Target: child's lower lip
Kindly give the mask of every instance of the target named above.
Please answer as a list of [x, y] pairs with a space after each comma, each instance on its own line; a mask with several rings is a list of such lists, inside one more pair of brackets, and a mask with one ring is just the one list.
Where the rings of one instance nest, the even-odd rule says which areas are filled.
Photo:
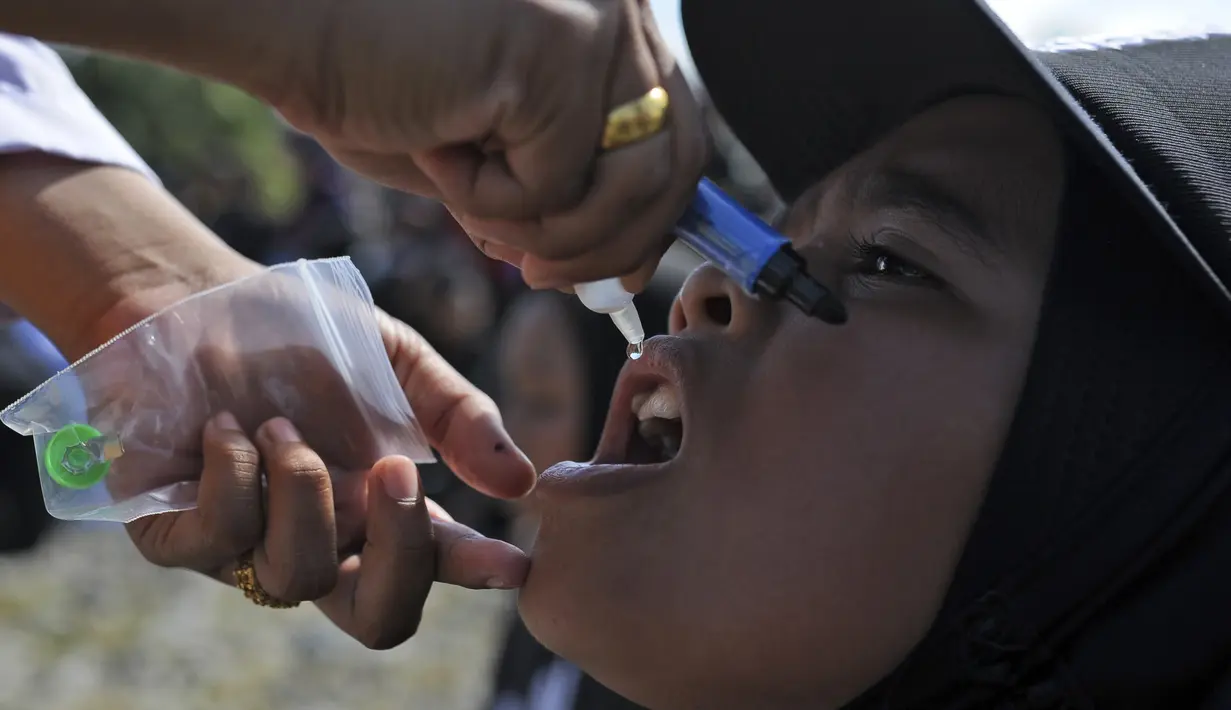
[[535, 489], [535, 495], [545, 500], [564, 500], [588, 497], [603, 497], [621, 494], [663, 478], [678, 458], [670, 461], [653, 464], [594, 464], [571, 462], [562, 462], [552, 466], [541, 474]]

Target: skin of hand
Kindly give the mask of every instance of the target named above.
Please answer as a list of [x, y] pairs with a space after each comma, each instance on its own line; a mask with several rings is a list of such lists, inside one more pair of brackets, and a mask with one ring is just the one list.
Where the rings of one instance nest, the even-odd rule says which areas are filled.
[[[523, 553], [508, 544], [483, 537], [451, 521], [445, 512], [420, 494], [415, 466], [403, 457], [387, 457], [347, 485], [333, 486], [319, 456], [300, 440], [294, 426], [282, 418], [263, 423], [249, 438], [228, 412], [213, 419], [204, 431], [200, 505], [196, 510], [141, 519], [127, 526], [137, 548], [154, 564], [191, 568], [229, 583], [235, 557], [252, 549], [259, 578], [272, 594], [291, 600], [315, 600], [338, 626], [370, 647], [394, 646], [414, 633], [427, 591], [436, 580], [476, 587], [518, 587], [529, 565]], [[83, 164], [31, 152], [0, 158], [0, 244], [8, 258], [0, 261], [0, 298], [49, 335], [69, 358], [77, 358], [143, 318], [195, 292], [251, 274], [261, 267], [237, 255], [156, 184], [126, 169]], [[382, 313], [378, 315], [382, 337], [398, 379], [430, 441], [455, 471], [477, 489], [496, 497], [517, 498], [533, 488], [534, 469], [508, 437], [494, 403], [451, 368], [413, 330]], [[265, 470], [269, 481], [263, 492], [259, 472]]]
[[[290, 12], [284, 0], [47, 0], [0, 7], [0, 27], [36, 37], [127, 54], [230, 82], [267, 101], [296, 127], [314, 136], [342, 163], [386, 185], [444, 200], [485, 254], [519, 266], [530, 286], [563, 288], [584, 281], [620, 276], [636, 291], [647, 282], [666, 247], [671, 228], [689, 200], [708, 156], [708, 140], [701, 112], [677, 64], [662, 41], [645, 0], [345, 0], [304, 0]], [[632, 145], [599, 153], [607, 112], [661, 84], [671, 101], [667, 124], [660, 133]]]

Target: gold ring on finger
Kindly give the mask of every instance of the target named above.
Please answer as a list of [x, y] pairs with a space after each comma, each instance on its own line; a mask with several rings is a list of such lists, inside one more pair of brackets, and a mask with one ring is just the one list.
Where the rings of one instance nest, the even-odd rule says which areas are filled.
[[670, 101], [667, 91], [660, 86], [654, 88], [639, 98], [616, 107], [608, 114], [601, 145], [603, 150], [615, 150], [642, 141], [659, 133], [665, 125]]
[[268, 594], [261, 585], [257, 578], [252, 551], [242, 555], [238, 558], [234, 574], [237, 587], [243, 592], [245, 597], [257, 605], [271, 608], [282, 609], [296, 608], [300, 602], [289, 602], [278, 599]]

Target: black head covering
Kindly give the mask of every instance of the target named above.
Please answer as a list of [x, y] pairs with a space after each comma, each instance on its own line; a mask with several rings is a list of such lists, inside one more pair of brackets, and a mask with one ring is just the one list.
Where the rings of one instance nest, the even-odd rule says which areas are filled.
[[853, 708], [965, 708], [1006, 707], [1191, 708], [1231, 663], [1231, 614], [1224, 613], [1231, 595], [1231, 466], [1231, 349], [1224, 318], [1097, 173], [1077, 162], [1073, 169], [1032, 361], [1015, 420], [944, 607], [931, 633], [899, 671]]
[[955, 94], [985, 92], [1023, 96], [1049, 111], [1070, 140], [1070, 166], [1062, 222], [1027, 379], [1014, 422], [946, 600], [929, 634], [900, 668], [854, 703], [851, 708], [1231, 708], [1231, 367], [1225, 282], [1231, 262], [1231, 38], [1215, 37], [1027, 55], [974, 0], [868, 0], [855, 4], [777, 0], [684, 0], [689, 43], [715, 104], [788, 199], [930, 103]]

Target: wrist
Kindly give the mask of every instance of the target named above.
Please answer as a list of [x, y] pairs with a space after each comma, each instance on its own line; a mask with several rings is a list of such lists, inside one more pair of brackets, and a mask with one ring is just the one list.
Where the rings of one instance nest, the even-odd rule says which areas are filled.
[[150, 251], [139, 256], [147, 264], [118, 274], [98, 289], [100, 294], [93, 307], [77, 313], [92, 312], [92, 317], [75, 319], [76, 323], [63, 337], [64, 343], [58, 345], [70, 360], [76, 359], [106, 343], [119, 334], [168, 307], [192, 295], [241, 278], [259, 270], [260, 266], [243, 258], [228, 249], [229, 254], [219, 254], [220, 259], [212, 263], [186, 264], [181, 256], [174, 257]]
[[145, 177], [127, 169], [84, 164], [36, 153], [0, 157], [0, 253], [0, 298], [46, 334], [70, 360], [81, 356], [145, 317], [193, 293], [238, 278], [259, 268], [225, 245], [168, 194]]
[[274, 104], [310, 63], [316, 46], [334, 0], [40, 0], [33, 2], [0, 2], [0, 29], [52, 42], [110, 52], [161, 64], [234, 85]]

